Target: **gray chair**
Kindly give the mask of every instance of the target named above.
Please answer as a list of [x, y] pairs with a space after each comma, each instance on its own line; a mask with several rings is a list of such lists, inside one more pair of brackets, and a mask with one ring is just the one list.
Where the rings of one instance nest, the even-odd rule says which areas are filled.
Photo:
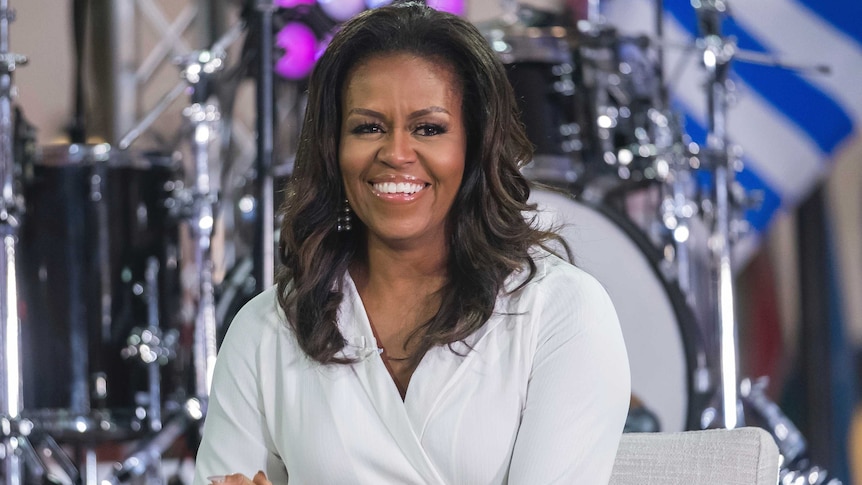
[[761, 428], [745, 427], [730, 430], [724, 429], [667, 433], [626, 433], [622, 436], [609, 485], [738, 485], [774, 485], [778, 483], [779, 463], [779, 451], [771, 435]]

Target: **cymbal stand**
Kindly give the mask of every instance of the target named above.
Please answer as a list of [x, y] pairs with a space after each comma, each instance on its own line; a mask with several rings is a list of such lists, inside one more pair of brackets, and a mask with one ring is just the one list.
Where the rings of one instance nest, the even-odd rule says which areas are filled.
[[734, 166], [739, 163], [731, 153], [726, 132], [728, 100], [728, 73], [736, 48], [734, 43], [721, 36], [721, 22], [727, 10], [727, 4], [722, 0], [700, 0], [694, 3], [702, 33], [698, 41], [702, 54], [702, 62], [709, 76], [707, 84], [708, 132], [706, 146], [701, 155], [703, 162], [713, 175], [713, 190], [710, 201], [712, 222], [709, 246], [716, 295], [715, 310], [719, 344], [720, 388], [721, 405], [719, 426], [730, 429], [745, 425], [740, 411], [738, 396], [738, 348], [731, 255], [732, 236], [731, 231], [732, 210], [729, 191], [734, 179]]
[[[658, 240], [664, 246], [662, 267], [677, 283], [689, 306], [694, 309], [706, 303], [697, 300], [699, 293], [695, 288], [694, 277], [698, 268], [692, 250], [695, 244], [692, 232], [694, 218], [699, 216], [699, 210], [695, 199], [696, 185], [692, 171], [693, 155], [682, 134], [682, 127], [677, 115], [662, 104], [663, 109], [653, 108], [649, 110], [648, 115], [653, 134], [655, 158], [653, 168], [660, 183], [661, 201], [658, 208]], [[710, 370], [711, 362], [707, 348], [697, 348], [691, 386], [697, 396], [708, 396], [714, 385]]]
[[216, 354], [216, 320], [213, 276], [214, 264], [211, 254], [211, 244], [217, 209], [219, 177], [211, 172], [221, 166], [219, 158], [220, 144], [219, 139], [222, 127], [221, 114], [216, 103], [211, 100], [210, 89], [216, 75], [223, 69], [227, 48], [240, 37], [245, 28], [245, 22], [237, 22], [207, 50], [197, 51], [178, 61], [182, 69], [181, 80], [157, 102], [155, 107], [122, 137], [118, 145], [120, 149], [128, 149], [182, 93], [190, 93], [191, 104], [182, 111], [190, 134], [190, 143], [193, 163], [190, 187], [176, 190], [172, 199], [172, 209], [181, 217], [188, 221], [195, 246], [193, 258], [197, 274], [198, 303], [195, 317], [193, 355], [195, 374], [195, 396], [205, 402], [208, 396]]
[[[189, 83], [184, 77], [157, 101], [156, 105], [139, 120], [136, 123], [129, 131], [125, 133], [117, 144], [117, 147], [122, 150], [128, 149], [164, 112], [175, 101], [189, 89]], [[225, 50], [238, 39], [245, 29], [245, 22], [237, 22], [215, 43], [209, 48], [208, 52], [214, 53], [218, 56], [223, 58]], [[182, 58], [178, 62], [183, 63]]]
[[220, 136], [222, 128], [221, 114], [218, 106], [209, 95], [209, 86], [215, 74], [223, 68], [224, 52], [199, 51], [188, 58], [182, 73], [192, 91], [191, 104], [182, 111], [190, 130], [193, 168], [191, 176], [193, 182], [190, 189], [184, 189], [178, 194], [181, 214], [187, 219], [194, 244], [193, 260], [198, 271], [197, 278], [198, 302], [195, 320], [193, 352], [195, 375], [195, 396], [204, 400], [208, 398], [216, 356], [216, 319], [213, 275], [215, 266], [211, 253], [212, 239], [218, 204], [218, 175], [211, 176], [211, 168], [220, 167]]
[[9, 25], [14, 19], [14, 11], [10, 9], [8, 0], [0, 0], [0, 182], [2, 186], [0, 197], [0, 235], [3, 241], [0, 257], [0, 381], [0, 428], [2, 432], [2, 446], [1, 453], [3, 484], [20, 485], [24, 481], [22, 456], [26, 449], [32, 449], [28, 443], [27, 436], [32, 426], [21, 420], [20, 413], [23, 406], [20, 355], [21, 344], [20, 335], [20, 323], [17, 312], [19, 297], [17, 287], [16, 262], [19, 224], [23, 211], [22, 200], [15, 188], [14, 132], [12, 106], [12, 74], [16, 67], [27, 62], [26, 57], [9, 52]]
[[190, 187], [181, 186], [172, 193], [171, 209], [175, 215], [187, 222], [194, 246], [192, 258], [196, 271], [194, 292], [197, 299], [192, 350], [194, 374], [193, 395], [163, 423], [161, 408], [161, 387], [157, 367], [174, 357], [176, 335], [169, 333], [163, 335], [158, 326], [157, 274], [159, 265], [153, 260], [149, 261], [147, 270], [149, 326], [132, 330], [124, 356], [140, 358], [148, 367], [150, 386], [149, 406], [151, 435], [140, 441], [138, 449], [121, 463], [116, 463], [113, 475], [104, 482], [114, 484], [125, 483], [133, 478], [146, 477], [147, 483], [160, 483], [159, 463], [162, 455], [188, 428], [202, 419], [209, 392], [216, 355], [216, 319], [213, 275], [215, 264], [211, 252], [214, 225], [217, 215], [218, 198], [217, 177], [211, 174], [212, 169], [221, 167], [219, 162], [221, 119], [218, 105], [210, 101], [210, 83], [224, 65], [224, 52], [195, 51], [182, 61], [182, 76], [191, 95], [191, 104], [183, 109], [183, 115], [189, 130], [193, 167], [186, 178], [191, 180]]

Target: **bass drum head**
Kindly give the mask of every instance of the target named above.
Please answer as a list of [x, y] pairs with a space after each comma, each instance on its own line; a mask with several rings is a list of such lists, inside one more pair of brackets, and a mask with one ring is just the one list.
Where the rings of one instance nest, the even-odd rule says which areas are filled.
[[658, 253], [635, 227], [622, 219], [563, 194], [534, 189], [529, 201], [537, 204], [537, 222], [541, 228], [554, 228], [570, 246], [576, 265], [596, 277], [608, 291], [617, 311], [627, 348], [632, 377], [632, 394], [643, 402], [646, 408], [656, 414], [662, 431], [679, 431], [696, 428], [698, 420], [698, 399], [693, 398], [691, 385], [699, 346], [695, 321], [680, 291], [664, 279], [658, 270]]

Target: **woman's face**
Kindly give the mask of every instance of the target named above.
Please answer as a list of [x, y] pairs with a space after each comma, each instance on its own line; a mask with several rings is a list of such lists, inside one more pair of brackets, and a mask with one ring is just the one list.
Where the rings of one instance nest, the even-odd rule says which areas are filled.
[[369, 245], [380, 242], [395, 247], [412, 247], [423, 246], [430, 250], [444, 248], [446, 239], [445, 229], [447, 216], [460, 187], [464, 171], [467, 141], [462, 112], [462, 90], [457, 76], [449, 65], [424, 59], [410, 54], [399, 53], [373, 57], [353, 68], [344, 85], [339, 161], [347, 197], [355, 214], [368, 228]]

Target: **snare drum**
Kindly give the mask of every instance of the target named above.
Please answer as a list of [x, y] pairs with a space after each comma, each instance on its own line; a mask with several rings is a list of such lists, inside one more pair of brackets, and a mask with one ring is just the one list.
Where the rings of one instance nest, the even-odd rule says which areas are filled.
[[[145, 408], [149, 386], [146, 365], [139, 359], [125, 359], [120, 355], [129, 344], [130, 335], [155, 323], [167, 334], [177, 309], [177, 223], [168, 214], [167, 204], [177, 175], [170, 157], [116, 152], [105, 144], [99, 145], [63, 145], [46, 147], [24, 171], [23, 187], [26, 209], [20, 233], [21, 258], [23, 413], [39, 422], [43, 429], [56, 435], [125, 432], [137, 408]], [[170, 378], [164, 370], [165, 383]]]
[[632, 392], [658, 417], [662, 431], [679, 431], [687, 429], [700, 429], [700, 416], [712, 393], [710, 388], [711, 368], [701, 331], [681, 291], [664, 276], [659, 266], [660, 256], [644, 235], [629, 222], [609, 211], [583, 203], [566, 195], [543, 190], [533, 190], [530, 201], [538, 204], [538, 218], [540, 226], [561, 228], [560, 233], [569, 245], [575, 257], [575, 264], [596, 277], [607, 290], [617, 311], [627, 348], [632, 375]]

